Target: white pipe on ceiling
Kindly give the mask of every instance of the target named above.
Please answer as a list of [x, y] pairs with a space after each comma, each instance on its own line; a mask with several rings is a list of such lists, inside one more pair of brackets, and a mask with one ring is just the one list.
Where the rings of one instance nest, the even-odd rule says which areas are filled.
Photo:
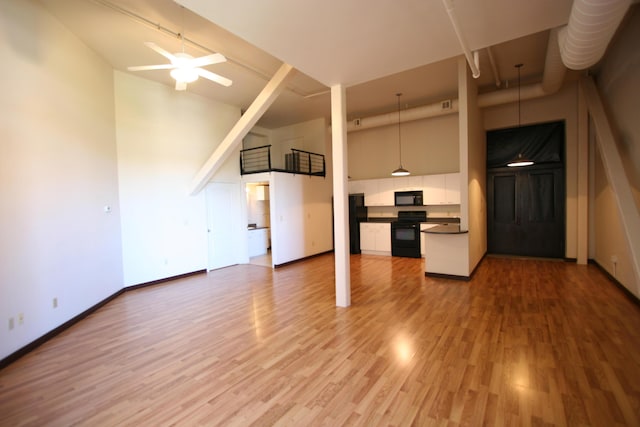
[[[523, 86], [520, 89], [520, 100], [527, 100], [552, 94], [562, 86], [566, 70], [561, 60], [557, 39], [558, 29], [552, 29], [550, 34], [548, 43], [542, 82]], [[453, 99], [448, 109], [443, 107], [441, 102], [403, 110], [399, 121], [404, 122], [450, 114], [458, 112], [458, 99]], [[482, 108], [518, 101], [518, 87], [491, 92], [478, 95], [478, 105]], [[397, 112], [357, 119], [358, 124], [353, 120], [347, 124], [347, 131], [355, 131], [388, 125], [397, 124]]]
[[560, 31], [560, 48], [562, 60], [568, 69], [583, 70], [595, 65], [602, 57], [608, 45], [631, 4], [631, 0], [574, 0], [568, 24]]
[[[631, 0], [575, 0], [573, 6], [568, 25], [561, 28], [555, 28], [550, 31], [545, 60], [545, 66], [541, 82], [520, 87], [520, 100], [526, 100], [551, 95], [561, 88], [567, 68], [581, 70], [592, 66], [599, 61], [631, 4]], [[401, 122], [409, 121], [450, 114], [458, 112], [458, 101], [455, 99], [451, 101], [450, 109], [443, 108], [441, 102], [404, 110], [401, 116]], [[518, 88], [511, 88], [478, 95], [478, 106], [484, 108], [518, 101]], [[358, 125], [353, 121], [348, 122], [347, 131], [355, 131], [397, 123], [397, 112], [357, 119]], [[452, 0], [443, 0], [448, 11], [453, 8]], [[470, 61], [471, 51], [467, 57], [470, 68], [474, 62]], [[454, 27], [458, 26], [456, 20]]]
[[455, 14], [454, 9], [453, 0], [443, 0], [443, 3], [448, 14], [452, 25], [459, 42], [463, 50], [465, 56], [474, 78], [478, 78], [480, 74], [477, 51], [474, 56], [469, 48], [465, 40], [461, 30]]
[[489, 60], [490, 65], [494, 76], [495, 84], [497, 88], [500, 88], [502, 83], [501, 80], [497, 67], [496, 62], [491, 48], [490, 46], [486, 48], [486, 49]]

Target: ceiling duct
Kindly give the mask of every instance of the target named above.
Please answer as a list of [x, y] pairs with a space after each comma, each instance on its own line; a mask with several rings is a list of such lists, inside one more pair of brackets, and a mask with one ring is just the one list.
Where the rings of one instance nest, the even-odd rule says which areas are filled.
[[568, 24], [560, 33], [560, 47], [562, 59], [567, 68], [575, 70], [583, 70], [595, 65], [602, 57], [608, 45], [631, 4], [631, 0], [574, 0]]
[[[558, 29], [551, 29], [548, 40], [542, 81], [538, 83], [522, 86], [520, 90], [520, 100], [526, 100], [546, 96], [555, 93], [562, 85], [566, 72], [566, 68], [563, 63], [561, 57], [558, 42]], [[518, 88], [511, 88], [509, 89], [501, 90], [478, 95], [478, 105], [482, 108], [518, 101]]]

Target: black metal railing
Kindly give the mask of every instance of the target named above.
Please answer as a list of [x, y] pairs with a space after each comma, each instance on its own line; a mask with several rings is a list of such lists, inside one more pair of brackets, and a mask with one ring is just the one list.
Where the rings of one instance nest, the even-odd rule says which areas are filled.
[[271, 160], [270, 145], [241, 150], [240, 155], [240, 169], [242, 175], [272, 171], [286, 172], [290, 173], [307, 175], [322, 176], [326, 176], [326, 167], [324, 155], [296, 149], [291, 149], [291, 153], [286, 153], [284, 157], [284, 168], [278, 168], [273, 166]]
[[272, 171], [271, 164], [270, 145], [241, 150], [240, 155], [240, 169], [242, 175], [246, 174]]

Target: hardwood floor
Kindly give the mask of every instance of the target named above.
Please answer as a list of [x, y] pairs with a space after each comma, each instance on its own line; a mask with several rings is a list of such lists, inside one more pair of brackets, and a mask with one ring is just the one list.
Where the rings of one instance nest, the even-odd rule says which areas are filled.
[[424, 277], [421, 259], [352, 255], [352, 306], [346, 309], [334, 307], [333, 255], [329, 254], [274, 270], [254, 265], [235, 266], [123, 294], [81, 322], [0, 371], [0, 426], [31, 426], [292, 425], [433, 426], [478, 425], [586, 426], [640, 426], [640, 310], [595, 267], [561, 262], [486, 257], [469, 283]]

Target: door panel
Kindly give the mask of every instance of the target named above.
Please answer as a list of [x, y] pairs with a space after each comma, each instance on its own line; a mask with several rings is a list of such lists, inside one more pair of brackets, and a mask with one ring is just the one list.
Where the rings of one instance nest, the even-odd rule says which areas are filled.
[[242, 192], [240, 184], [230, 183], [210, 183], [206, 188], [207, 211], [208, 221], [208, 245], [209, 249], [208, 270], [216, 269], [236, 264], [243, 262], [241, 242], [246, 241], [246, 227], [242, 227], [241, 219], [243, 214], [243, 207], [240, 196]]
[[491, 253], [560, 258], [564, 257], [565, 222], [564, 215], [564, 179], [562, 167], [513, 169], [488, 172], [488, 252]]

